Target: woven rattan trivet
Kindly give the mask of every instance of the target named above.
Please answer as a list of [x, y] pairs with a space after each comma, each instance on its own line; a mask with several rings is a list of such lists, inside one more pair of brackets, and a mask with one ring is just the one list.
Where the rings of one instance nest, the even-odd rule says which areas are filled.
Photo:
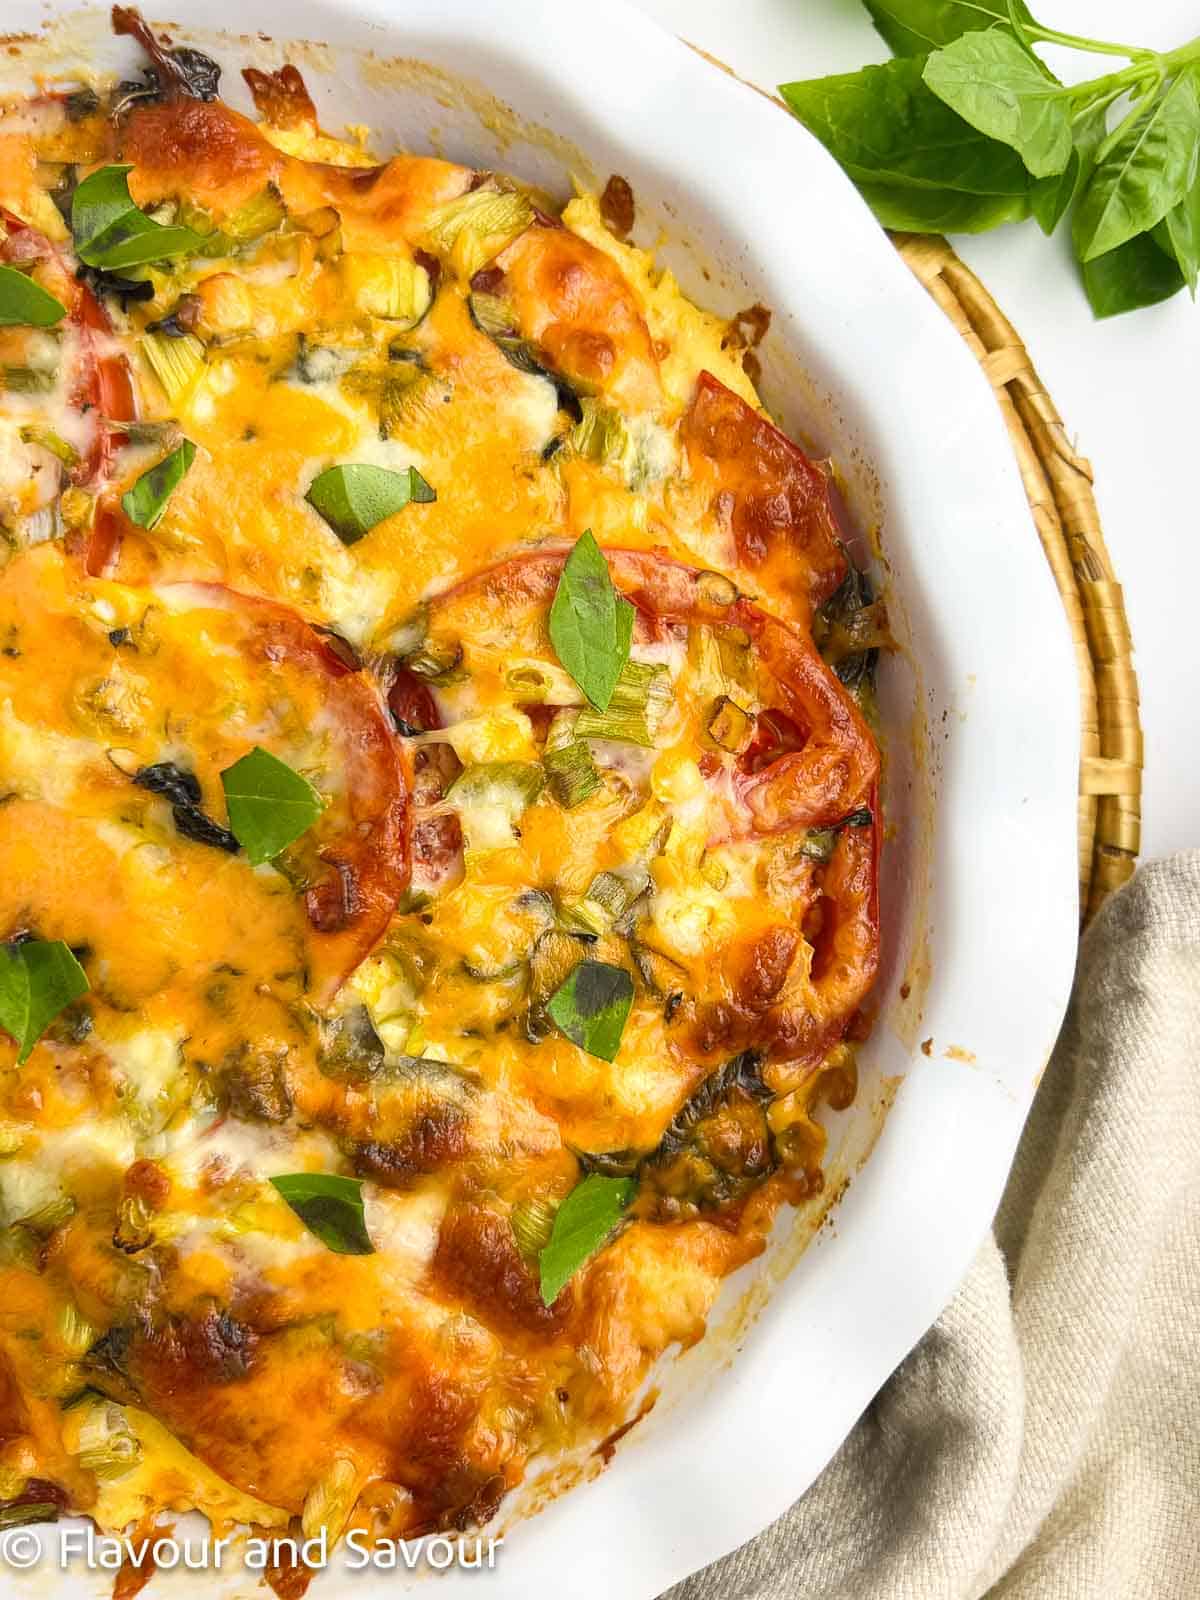
[[899, 253], [953, 323], [980, 362], [996, 393], [1016, 453], [1036, 527], [1059, 588], [1075, 643], [1081, 697], [1082, 753], [1079, 794], [1079, 860], [1082, 922], [1086, 925], [1107, 896], [1133, 874], [1140, 845], [1143, 744], [1132, 642], [1121, 591], [1103, 539], [1089, 462], [1075, 452], [1053, 401], [1047, 393], [1019, 336], [982, 284], [941, 237], [898, 234], [892, 236]]

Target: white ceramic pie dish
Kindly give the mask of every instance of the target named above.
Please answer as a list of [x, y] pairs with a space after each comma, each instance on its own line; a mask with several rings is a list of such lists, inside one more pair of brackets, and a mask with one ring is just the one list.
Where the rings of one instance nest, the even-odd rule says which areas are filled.
[[[872, 1396], [948, 1301], [989, 1224], [1067, 996], [1076, 945], [1077, 692], [1068, 633], [991, 393], [971, 357], [904, 266], [836, 166], [796, 122], [621, 3], [586, 8], [536, 0], [224, 0], [182, 1], [171, 37], [201, 45], [225, 64], [224, 90], [236, 103], [241, 65], [298, 63], [329, 129], [366, 122], [381, 153], [401, 146], [507, 170], [565, 195], [570, 173], [598, 183], [617, 170], [634, 185], [642, 243], [664, 234], [663, 256], [700, 304], [726, 314], [759, 300], [775, 313], [764, 353], [764, 397], [787, 426], [837, 458], [860, 526], [879, 522], [902, 655], [886, 664], [880, 687], [888, 733], [885, 961], [859, 1105], [832, 1126], [832, 1179], [854, 1178], [810, 1248], [800, 1254], [820, 1215], [783, 1217], [771, 1254], [730, 1282], [707, 1340], [661, 1373], [661, 1399], [600, 1474], [514, 1527], [488, 1575], [447, 1572], [436, 1581], [452, 1596], [469, 1580], [499, 1600], [566, 1592], [573, 1600], [646, 1599], [764, 1528], [814, 1480]], [[109, 37], [106, 6], [78, 7], [78, 0], [7, 0], [2, 26], [40, 35], [0, 58], [0, 90], [24, 89], [32, 72], [132, 65], [132, 47]], [[67, 1582], [49, 1561], [23, 1577], [0, 1568], [0, 1593], [109, 1593], [112, 1577], [75, 1570]], [[210, 1575], [174, 1579], [175, 1591], [247, 1593], [247, 1584]], [[420, 1580], [362, 1572], [354, 1592], [368, 1600]], [[312, 1593], [338, 1587], [331, 1574]]]

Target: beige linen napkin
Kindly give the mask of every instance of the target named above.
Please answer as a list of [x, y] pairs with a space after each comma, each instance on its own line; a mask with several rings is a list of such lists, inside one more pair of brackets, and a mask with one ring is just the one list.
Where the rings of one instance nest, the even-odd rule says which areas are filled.
[[1199, 851], [1148, 866], [1107, 906], [1083, 942], [1072, 1007], [1030, 1117], [994, 1229], [950, 1307], [878, 1395], [813, 1489], [762, 1536], [669, 1591], [669, 1600], [1028, 1600], [1196, 1600], [1200, 1593], [1200, 855]]

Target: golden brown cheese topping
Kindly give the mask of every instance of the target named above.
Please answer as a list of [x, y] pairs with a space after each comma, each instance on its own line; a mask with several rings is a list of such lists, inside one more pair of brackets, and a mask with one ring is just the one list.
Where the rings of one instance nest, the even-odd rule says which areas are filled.
[[486, 1521], [535, 1456], [552, 1455], [619, 1426], [656, 1358], [699, 1337], [722, 1277], [761, 1250], [777, 1207], [820, 1186], [819, 1097], [847, 1103], [878, 951], [878, 750], [864, 713], [887, 619], [847, 557], [827, 474], [775, 429], [760, 408], [729, 327], [689, 304], [649, 256], [607, 230], [595, 198], [581, 194], [558, 216], [509, 179], [403, 155], [381, 165], [320, 133], [298, 73], [247, 74], [264, 121], [256, 125], [209, 97], [215, 69], [146, 37], [154, 62], [145, 94], [41, 93], [0, 115], [0, 1186], [0, 1500], [67, 1505], [112, 1528], [192, 1505], [225, 1523], [358, 1525], [392, 1536]]

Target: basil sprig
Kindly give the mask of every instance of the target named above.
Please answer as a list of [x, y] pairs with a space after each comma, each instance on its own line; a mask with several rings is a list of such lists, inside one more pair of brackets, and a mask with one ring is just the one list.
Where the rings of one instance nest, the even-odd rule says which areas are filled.
[[129, 164], [105, 166], [87, 176], [77, 187], [72, 200], [71, 225], [77, 256], [88, 265], [111, 271], [197, 253], [204, 248], [205, 239], [188, 227], [155, 222], [135, 205], [129, 191], [127, 175], [133, 168]]
[[143, 474], [122, 498], [122, 509], [132, 522], [148, 530], [156, 526], [164, 514], [168, 500], [193, 463], [197, 448], [190, 440], [184, 439], [177, 447], [153, 467]]
[[64, 1008], [89, 990], [90, 986], [85, 973], [67, 945], [61, 941], [30, 941], [0, 947], [0, 1027], [10, 1034], [18, 1046], [18, 1063], [24, 1063], [49, 1024]]
[[348, 464], [325, 469], [310, 485], [306, 498], [346, 546], [356, 542], [382, 521], [400, 511], [411, 502], [427, 504], [436, 500], [436, 493], [414, 466], [399, 472], [368, 464]]
[[616, 593], [604, 556], [590, 530], [583, 532], [566, 560], [550, 610], [549, 635], [559, 660], [598, 711], [607, 711], [620, 673], [629, 655], [634, 615], [633, 605]]
[[[990, 27], [996, 21], [1010, 19], [1008, 0], [863, 0], [878, 31], [897, 55], [919, 55], [950, 43], [964, 33]], [[1022, 22], [1032, 20], [1022, 0], [1019, 11]]]
[[598, 961], [586, 960], [576, 967], [551, 997], [547, 1005], [549, 1015], [567, 1038], [593, 1056], [610, 1062], [615, 1059], [633, 1002], [634, 988], [630, 974], [622, 968]]
[[21, 326], [48, 327], [56, 325], [66, 314], [65, 306], [27, 274], [7, 265], [0, 265], [0, 326]]
[[584, 1178], [558, 1207], [549, 1240], [539, 1253], [540, 1292], [544, 1304], [551, 1307], [569, 1279], [608, 1239], [632, 1201], [638, 1185], [632, 1177], [609, 1177], [594, 1173]]
[[[1158, 302], [1200, 278], [1200, 39], [1167, 53], [1115, 45], [1049, 29], [1034, 19], [1023, 0], [863, 0], [897, 60], [853, 74], [783, 85], [780, 92], [795, 113], [838, 159], [886, 227], [917, 232], [978, 232], [1032, 215], [1049, 234], [1072, 213], [1072, 237], [1086, 292], [1098, 317]], [[1061, 83], [1033, 50], [1042, 42], [1125, 59], [1128, 65], [1075, 86]]]
[[284, 1200], [313, 1234], [334, 1253], [349, 1255], [365, 1255], [375, 1252], [365, 1222], [361, 1181], [340, 1175], [323, 1173], [298, 1173], [273, 1177], [269, 1181]]
[[970, 32], [929, 57], [922, 76], [935, 95], [978, 131], [1016, 150], [1034, 177], [1054, 176], [1065, 170], [1073, 149], [1071, 113], [1059, 86], [1033, 53], [1007, 30], [993, 28], [985, 32]]
[[317, 821], [325, 806], [321, 796], [303, 776], [259, 745], [222, 772], [221, 776], [231, 830], [253, 865], [260, 865], [275, 858]]

